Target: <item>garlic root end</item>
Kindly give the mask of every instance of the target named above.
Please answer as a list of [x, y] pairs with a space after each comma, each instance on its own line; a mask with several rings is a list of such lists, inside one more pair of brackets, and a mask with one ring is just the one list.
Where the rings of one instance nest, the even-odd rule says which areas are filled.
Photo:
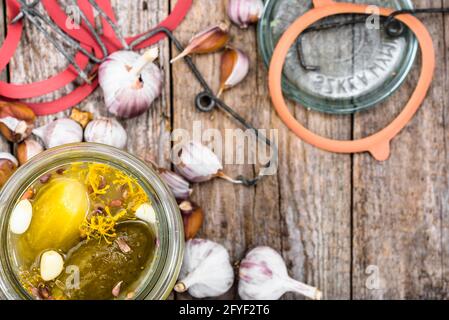
[[322, 296], [322, 292], [317, 288], [292, 279], [290, 279], [290, 286], [292, 290], [293, 291], [313, 300], [321, 300]]
[[234, 184], [241, 184], [244, 182], [237, 180], [236, 180], [230, 177], [223, 172], [221, 171], [219, 171], [216, 176], [217, 176], [217, 177]]
[[152, 48], [148, 50], [147, 50], [135, 63], [130, 71], [131, 74], [135, 74], [136, 75], [140, 74], [145, 67], [146, 66], [150, 63], [151, 63], [158, 58], [159, 54], [159, 49], [157, 48]]
[[181, 59], [187, 56], [190, 52], [187, 50], [184, 51], [180, 54], [171, 60], [170, 63], [172, 64]]

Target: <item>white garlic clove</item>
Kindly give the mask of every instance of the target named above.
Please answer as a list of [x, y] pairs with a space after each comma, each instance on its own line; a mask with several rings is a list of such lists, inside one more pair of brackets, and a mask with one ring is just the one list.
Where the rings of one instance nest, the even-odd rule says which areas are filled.
[[42, 145], [37, 141], [33, 139], [29, 138], [28, 138], [18, 145], [16, 150], [17, 158], [20, 164], [22, 165], [32, 158], [33, 157], [40, 153], [44, 151], [44, 149]]
[[221, 162], [215, 153], [207, 147], [195, 141], [191, 141], [181, 146], [176, 156], [178, 158], [172, 159], [178, 172], [189, 181], [194, 183], [207, 181], [217, 176], [223, 169]]
[[174, 195], [177, 200], [185, 200], [191, 195], [192, 191], [188, 182], [182, 177], [176, 173], [169, 170], [163, 169], [159, 169], [159, 173], [161, 177], [172, 191]]
[[140, 115], [148, 110], [155, 99], [161, 95], [163, 79], [162, 71], [153, 62], [158, 56], [158, 48], [153, 48], [144, 53], [142, 56], [132, 51], [119, 51], [112, 54], [101, 65], [99, 71], [99, 83], [103, 90], [108, 111], [117, 116], [123, 118], [132, 118]]
[[41, 278], [45, 281], [50, 281], [56, 279], [61, 273], [63, 271], [64, 263], [63, 257], [56, 251], [51, 250], [43, 253], [41, 257], [40, 264], [40, 272]]
[[140, 205], [135, 214], [137, 218], [148, 223], [152, 224], [156, 223], [156, 213], [153, 207], [149, 203], [145, 203], [141, 205]]
[[202, 239], [194, 239], [187, 242], [185, 250], [183, 262], [178, 282], [174, 289], [178, 292], [184, 292], [188, 290], [189, 294], [196, 298], [216, 297], [225, 293], [231, 288], [234, 281], [234, 273], [227, 250], [221, 245], [211, 241]]
[[84, 133], [84, 137], [86, 142], [91, 142], [103, 144], [112, 146], [123, 150], [126, 146], [127, 140], [127, 135], [126, 131], [120, 123], [116, 119], [112, 118], [100, 118], [90, 122], [87, 126]]
[[228, 5], [227, 10], [228, 16], [230, 20], [241, 28], [247, 28], [251, 24], [257, 23], [262, 15], [264, 10], [264, 5], [262, 0], [228, 0]]
[[221, 63], [221, 70], [220, 89], [218, 95], [219, 97], [223, 91], [231, 88], [235, 86], [244, 80], [247, 75], [249, 71], [249, 57], [241, 50], [233, 48], [227, 48], [222, 56]]
[[250, 251], [240, 263], [239, 274], [239, 285], [238, 290], [240, 297], [244, 300], [277, 300], [287, 292], [294, 292], [299, 293], [311, 299], [317, 300], [321, 299], [321, 293], [318, 289], [295, 280], [289, 277], [285, 263], [281, 255], [271, 248], [267, 247], [259, 247]]
[[67, 118], [63, 118], [54, 121], [44, 126], [37, 128], [33, 130], [33, 134], [41, 138], [47, 149], [67, 144], [74, 143], [82, 142], [83, 138], [83, 130], [81, 126], [75, 121]]
[[33, 212], [32, 206], [30, 200], [21, 200], [15, 207], [12, 212], [9, 223], [10, 229], [12, 233], [19, 235], [24, 234], [28, 229], [31, 223]]

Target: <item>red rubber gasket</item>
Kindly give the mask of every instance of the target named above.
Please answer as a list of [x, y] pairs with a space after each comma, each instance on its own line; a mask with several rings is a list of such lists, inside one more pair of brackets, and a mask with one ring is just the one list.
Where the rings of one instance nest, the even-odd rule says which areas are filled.
[[[68, 85], [78, 78], [76, 71], [71, 66], [57, 75], [45, 80], [29, 84], [15, 84], [0, 82], [0, 96], [6, 100], [36, 98], [55, 91]], [[27, 104], [39, 115], [47, 115], [65, 110], [78, 104], [90, 95], [99, 86], [96, 80], [91, 84], [84, 84], [78, 87], [68, 94], [56, 100], [40, 103]], [[49, 15], [55, 23], [72, 37], [80, 42], [85, 49], [93, 51], [97, 57], [102, 58], [102, 52], [92, 36], [84, 28], [76, 29], [67, 29], [66, 22], [68, 17], [59, 5], [53, 0], [43, 0], [42, 2]], [[0, 71], [8, 65], [18, 46], [23, 32], [23, 22], [21, 21], [13, 25], [8, 24], [8, 32], [0, 51]], [[172, 31], [183, 21], [192, 4], [192, 0], [179, 0], [168, 17], [156, 27], [165, 27]], [[122, 49], [112, 29], [107, 23], [103, 20], [104, 35], [102, 37], [107, 46], [110, 53]], [[9, 21], [19, 13], [20, 5], [17, 0], [7, 0], [7, 16]], [[165, 34], [158, 34], [139, 45], [136, 49], [141, 49], [152, 45], [165, 38]], [[80, 0], [79, 5], [90, 21], [93, 21], [93, 11], [87, 0]], [[114, 22], [115, 16], [109, 0], [98, 0], [97, 2], [105, 11]], [[88, 64], [88, 58], [79, 52], [75, 58], [80, 67], [85, 68]], [[126, 38], [129, 43], [141, 35]]]
[[[338, 3], [332, 0], [313, 0], [315, 8], [309, 11], [295, 21], [282, 36], [277, 45], [272, 57], [269, 73], [269, 87], [273, 105], [281, 119], [289, 129], [305, 142], [327, 151], [339, 153], [347, 153], [370, 152], [374, 158], [380, 161], [388, 159], [390, 152], [390, 142], [408, 123], [412, 119], [424, 100], [432, 82], [435, 68], [435, 52], [432, 39], [426, 27], [414, 16], [407, 14], [396, 16], [396, 18], [406, 25], [415, 35], [420, 45], [422, 59], [421, 74], [415, 89], [403, 110], [387, 127], [372, 135], [362, 139], [347, 141], [329, 139], [316, 134], [301, 125], [292, 114], [287, 105], [283, 95], [281, 81], [284, 64], [289, 50], [300, 34], [311, 25], [323, 18], [335, 15], [355, 13], [366, 14], [369, 10], [367, 5], [347, 3]], [[380, 15], [389, 16], [394, 10], [384, 8], [380, 8]]]

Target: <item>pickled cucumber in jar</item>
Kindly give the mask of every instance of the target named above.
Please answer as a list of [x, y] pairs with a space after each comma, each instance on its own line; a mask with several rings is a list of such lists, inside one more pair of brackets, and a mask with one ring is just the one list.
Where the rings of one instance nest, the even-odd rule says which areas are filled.
[[[99, 300], [113, 299], [115, 295], [119, 296], [128, 294], [127, 288], [140, 274], [144, 268], [154, 249], [155, 240], [148, 226], [143, 223], [137, 222], [129, 222], [118, 225], [117, 229], [117, 240], [110, 244], [104, 241], [100, 242], [96, 241], [85, 241], [71, 251], [66, 261], [66, 265], [70, 267], [71, 272], [62, 274], [57, 280], [61, 285], [53, 290], [53, 298], [58, 299]], [[79, 284], [74, 283], [76, 277], [79, 277]], [[74, 278], [74, 272], [78, 274]], [[113, 293], [114, 287], [117, 290]]]
[[151, 219], [154, 223], [139, 220], [135, 213], [142, 206], [151, 206], [150, 197], [136, 179], [119, 169], [104, 163], [78, 162], [57, 168], [37, 179], [27, 190], [12, 211], [10, 225], [11, 239], [17, 263], [17, 278], [32, 299], [78, 300], [129, 299], [135, 296], [139, 281], [150, 270], [157, 252], [157, 218]]

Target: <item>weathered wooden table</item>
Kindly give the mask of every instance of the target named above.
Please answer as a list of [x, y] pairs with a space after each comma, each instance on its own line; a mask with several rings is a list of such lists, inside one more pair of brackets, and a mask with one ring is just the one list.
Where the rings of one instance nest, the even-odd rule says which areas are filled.
[[[224, 99], [258, 128], [279, 128], [280, 163], [277, 175], [268, 178], [255, 188], [235, 186], [219, 180], [195, 186], [193, 199], [205, 209], [206, 217], [201, 236], [223, 243], [230, 250], [233, 260], [239, 260], [250, 247], [268, 245], [280, 251], [286, 260], [291, 275], [299, 280], [319, 287], [327, 299], [360, 299], [447, 298], [449, 275], [449, 175], [448, 171], [449, 125], [449, 66], [447, 62], [449, 49], [448, 16], [437, 14], [422, 17], [435, 41], [438, 65], [433, 85], [423, 106], [409, 126], [393, 141], [391, 159], [380, 164], [367, 154], [339, 155], [324, 152], [303, 143], [286, 129], [272, 109], [267, 91], [267, 72], [257, 52], [256, 33], [254, 27], [245, 32], [232, 27], [233, 44], [249, 52], [251, 59], [251, 72], [244, 83], [224, 95]], [[152, 159], [169, 168], [170, 141], [167, 137], [173, 128], [191, 129], [193, 121], [200, 120], [204, 128], [236, 128], [236, 124], [221, 113], [201, 114], [194, 109], [193, 100], [200, 87], [183, 63], [168, 64], [177, 51], [166, 40], [159, 44], [161, 51], [160, 62], [165, 71], [165, 89], [163, 95], [146, 115], [125, 122], [129, 135], [129, 151], [143, 158]], [[341, 140], [364, 136], [384, 126], [395, 116], [408, 98], [419, 70], [415, 67], [406, 84], [386, 103], [370, 111], [350, 116], [330, 116], [306, 111], [300, 107], [294, 107], [296, 117], [313, 130]], [[27, 24], [21, 45], [9, 67], [8, 79], [13, 82], [31, 82], [49, 77], [65, 66], [66, 62], [36, 30]], [[135, 34], [149, 29], [166, 16], [177, 0], [125, 1], [113, 0], [113, 4], [125, 34]], [[195, 0], [192, 9], [176, 34], [185, 44], [196, 31], [226, 19], [223, 1]], [[219, 53], [194, 58], [212, 86], [218, 88]], [[99, 89], [80, 107], [101, 115], [107, 115]], [[225, 170], [232, 175], [254, 175], [254, 167], [229, 165]], [[449, 5], [449, 1], [415, 0], [415, 6], [422, 7]], [[39, 124], [45, 123], [65, 114], [39, 118]], [[237, 294], [234, 288], [224, 298], [235, 298]], [[3, 141], [2, 150], [11, 150], [12, 146]], [[4, 30], [5, 22], [2, 18], [0, 31]], [[58, 93], [45, 98], [54, 98], [62, 93]], [[288, 294], [286, 298], [301, 298]]]

